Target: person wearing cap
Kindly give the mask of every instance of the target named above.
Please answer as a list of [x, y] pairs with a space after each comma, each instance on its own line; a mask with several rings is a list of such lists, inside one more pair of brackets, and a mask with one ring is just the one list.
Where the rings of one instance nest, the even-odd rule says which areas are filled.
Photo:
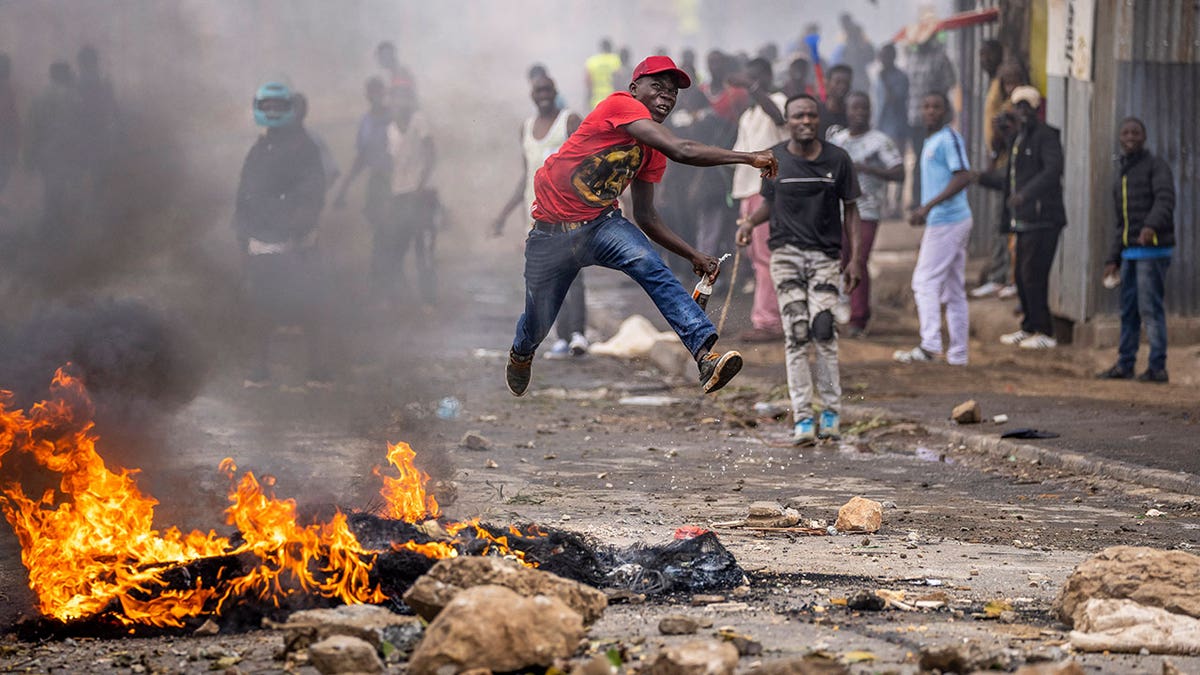
[[1010, 100], [1019, 123], [1019, 129], [1007, 149], [1008, 165], [978, 175], [980, 184], [1004, 192], [1003, 219], [1016, 235], [1016, 278], [1018, 293], [1024, 315], [1019, 330], [1002, 336], [1001, 343], [1036, 350], [1057, 347], [1048, 301], [1049, 275], [1061, 231], [1066, 224], [1062, 182], [1064, 162], [1059, 130], [1039, 121], [1038, 112], [1042, 97], [1036, 88], [1024, 84], [1013, 89]]
[[[762, 170], [763, 176], [773, 176], [779, 166], [770, 151], [736, 152], [677, 137], [661, 124], [675, 107], [679, 89], [691, 86], [690, 77], [667, 56], [650, 56], [635, 67], [628, 89], [608, 95], [583, 121], [577, 131], [536, 171], [531, 214], [535, 224], [527, 236], [525, 255], [525, 309], [518, 321], [506, 369], [506, 384], [513, 395], [522, 396], [530, 384], [533, 355], [547, 334], [579, 269], [595, 264], [624, 272], [643, 287], [698, 363], [701, 387], [707, 393], [725, 386], [742, 367], [738, 352], [717, 353], [712, 350], [718, 336], [715, 327], [650, 244], [650, 240], [691, 262], [696, 275], [715, 279], [719, 272], [718, 259], [693, 247], [664, 225], [654, 206], [654, 184], [661, 180], [668, 159], [696, 166], [748, 164]], [[616, 200], [630, 184], [635, 225], [621, 213]]]
[[1105, 278], [1120, 280], [1121, 330], [1116, 364], [1096, 376], [1102, 379], [1132, 379], [1141, 335], [1141, 324], [1145, 321], [1149, 350], [1147, 369], [1136, 378], [1141, 382], [1164, 383], [1170, 381], [1166, 370], [1167, 328], [1163, 303], [1165, 279], [1176, 240], [1174, 219], [1175, 191], [1170, 165], [1161, 157], [1153, 154], [1145, 148], [1146, 130], [1143, 122], [1134, 116], [1122, 121], [1118, 131], [1121, 150], [1118, 171], [1113, 190], [1116, 225], [1103, 273]]

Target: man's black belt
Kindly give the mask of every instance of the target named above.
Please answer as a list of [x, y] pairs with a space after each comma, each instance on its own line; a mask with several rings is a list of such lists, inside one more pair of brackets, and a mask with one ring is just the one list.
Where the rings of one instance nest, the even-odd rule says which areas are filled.
[[534, 229], [544, 232], [553, 234], [570, 232], [592, 224], [608, 217], [617, 210], [615, 207], [609, 207], [593, 219], [582, 221], [561, 222], [553, 223], [535, 220], [533, 224]]

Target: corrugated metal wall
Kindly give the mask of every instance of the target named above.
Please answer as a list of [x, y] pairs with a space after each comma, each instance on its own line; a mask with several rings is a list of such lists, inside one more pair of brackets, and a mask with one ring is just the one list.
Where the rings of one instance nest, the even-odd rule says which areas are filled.
[[[961, 99], [957, 113], [956, 125], [967, 143], [969, 158], [975, 170], [987, 170], [990, 160], [990, 152], [983, 143], [983, 125], [991, 122], [984, 119], [984, 105], [990, 81], [980, 67], [978, 53], [984, 40], [995, 37], [998, 27], [995, 22], [952, 32], [956, 42], [956, 62], [961, 90]], [[968, 188], [968, 197], [974, 221], [968, 252], [972, 256], [989, 257], [995, 239], [1001, 207], [1001, 198], [998, 192], [978, 187]], [[959, 0], [955, 9], [961, 12], [995, 7], [1000, 0]], [[974, 279], [968, 279], [969, 286], [974, 283]]]
[[[1137, 116], [1145, 122], [1148, 134], [1147, 147], [1166, 160], [1174, 172], [1177, 199], [1175, 213], [1177, 243], [1167, 280], [1167, 304], [1169, 313], [1200, 317], [1200, 0], [1123, 0], [1121, 10], [1124, 31], [1118, 31], [1117, 94], [1116, 112], [1118, 120], [1128, 115]], [[1115, 299], [1111, 299], [1097, 310], [1115, 310]]]

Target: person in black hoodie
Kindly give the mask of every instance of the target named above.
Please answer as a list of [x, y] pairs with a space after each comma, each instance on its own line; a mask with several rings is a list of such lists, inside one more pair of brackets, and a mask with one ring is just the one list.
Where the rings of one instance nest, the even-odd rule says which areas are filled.
[[1062, 182], [1064, 162], [1059, 130], [1039, 121], [1037, 111], [1041, 101], [1040, 93], [1033, 86], [1020, 86], [1013, 90], [1010, 99], [1020, 123], [1020, 129], [1008, 147], [1008, 165], [978, 176], [983, 186], [1004, 191], [1005, 201], [1002, 217], [1016, 234], [1016, 283], [1024, 315], [1019, 331], [1001, 336], [1002, 343], [1029, 349], [1045, 349], [1057, 347], [1048, 300], [1049, 274], [1061, 231], [1066, 224]]
[[317, 322], [310, 306], [316, 261], [313, 243], [326, 189], [326, 175], [318, 147], [297, 120], [295, 101], [289, 86], [275, 82], [260, 86], [253, 101], [255, 122], [266, 129], [251, 148], [242, 166], [233, 224], [245, 261], [246, 285], [253, 348], [252, 363], [244, 384], [248, 387], [266, 386], [270, 379], [267, 362], [270, 335], [277, 325], [301, 325], [308, 341], [309, 355], [308, 382], [313, 386], [327, 382], [317, 345]]
[[1145, 149], [1146, 129], [1141, 119], [1130, 117], [1122, 121], [1118, 137], [1122, 152], [1113, 191], [1116, 214], [1116, 228], [1103, 274], [1107, 286], [1118, 280], [1121, 287], [1121, 327], [1117, 364], [1097, 375], [1101, 379], [1132, 379], [1140, 337], [1141, 322], [1145, 322], [1150, 351], [1147, 370], [1138, 376], [1139, 382], [1168, 383], [1166, 364], [1167, 336], [1164, 306], [1164, 281], [1175, 243], [1173, 214], [1175, 195], [1172, 171], [1166, 161]]

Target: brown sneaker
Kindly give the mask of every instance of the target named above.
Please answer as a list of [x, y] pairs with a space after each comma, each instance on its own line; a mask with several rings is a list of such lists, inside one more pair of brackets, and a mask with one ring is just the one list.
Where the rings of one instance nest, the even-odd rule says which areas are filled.
[[782, 329], [768, 329], [755, 327], [745, 331], [738, 335], [738, 339], [743, 342], [752, 343], [763, 343], [781, 341], [784, 335]]
[[712, 393], [725, 386], [740, 370], [743, 364], [741, 355], [735, 350], [722, 353], [711, 352], [700, 359], [698, 363], [701, 385], [705, 393]]
[[506, 384], [512, 395], [519, 397], [524, 394], [531, 380], [531, 367], [534, 355], [520, 356], [511, 350], [506, 367]]

